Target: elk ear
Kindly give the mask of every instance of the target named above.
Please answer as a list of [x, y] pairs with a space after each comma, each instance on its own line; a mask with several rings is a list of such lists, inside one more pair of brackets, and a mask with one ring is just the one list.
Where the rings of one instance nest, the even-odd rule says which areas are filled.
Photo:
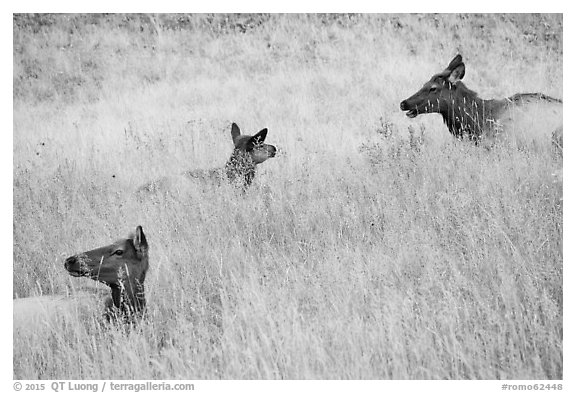
[[462, 56], [459, 54], [455, 56], [450, 63], [447, 68], [447, 70], [453, 71], [455, 68], [461, 64], [463, 64], [462, 60]]
[[256, 145], [260, 143], [263, 143], [267, 135], [267, 131], [268, 132], [267, 128], [265, 128], [263, 129], [251, 137], [249, 142], [252, 146]]
[[236, 143], [237, 138], [240, 136], [240, 130], [237, 124], [236, 123], [232, 123], [231, 130], [231, 134], [233, 142]]
[[453, 69], [450, 74], [448, 78], [449, 82], [454, 83], [458, 82], [462, 80], [465, 74], [465, 67], [464, 63], [461, 63]]
[[137, 226], [133, 241], [136, 250], [140, 256], [148, 251], [148, 244], [145, 236], [141, 226]]

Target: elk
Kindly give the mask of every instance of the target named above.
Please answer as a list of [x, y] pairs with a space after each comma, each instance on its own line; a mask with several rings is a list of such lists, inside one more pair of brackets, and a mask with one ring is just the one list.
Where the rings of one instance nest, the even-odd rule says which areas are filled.
[[[149, 265], [148, 256], [148, 244], [141, 226], [138, 226], [134, 234], [127, 238], [118, 240], [109, 245], [71, 256], [65, 260], [64, 267], [68, 274], [74, 277], [87, 277], [107, 285], [111, 291], [111, 296], [106, 299], [104, 317], [109, 321], [116, 320], [132, 323], [137, 321], [144, 313], [146, 305], [144, 290], [144, 282]], [[14, 331], [38, 328], [38, 322], [60, 317], [81, 308], [93, 307], [97, 297], [88, 293], [79, 293], [70, 295], [57, 295], [22, 298], [13, 300]]]
[[458, 54], [444, 71], [434, 75], [418, 92], [400, 103], [400, 108], [410, 118], [414, 118], [420, 114], [431, 113], [439, 113], [451, 134], [460, 139], [467, 138], [477, 143], [483, 140], [492, 141], [499, 136], [515, 142], [519, 145], [538, 140], [544, 135], [548, 141], [552, 140], [554, 144], [561, 143], [562, 121], [562, 100], [540, 93], [519, 93], [503, 99], [491, 99], [485, 100], [478, 97], [477, 93], [467, 88], [462, 81], [465, 74], [465, 65], [462, 60], [462, 56]]
[[242, 135], [240, 129], [236, 123], [232, 123], [231, 130], [231, 135], [234, 145], [234, 149], [224, 168], [200, 169], [186, 171], [175, 178], [165, 177], [146, 184], [138, 189], [137, 193], [148, 192], [153, 192], [163, 188], [169, 187], [169, 183], [176, 182], [181, 178], [185, 178], [189, 180], [199, 180], [208, 183], [214, 183], [219, 184], [225, 181], [238, 186], [245, 190], [251, 185], [256, 173], [256, 166], [271, 158], [275, 157], [277, 150], [275, 146], [264, 143], [268, 132], [267, 127], [252, 135]]

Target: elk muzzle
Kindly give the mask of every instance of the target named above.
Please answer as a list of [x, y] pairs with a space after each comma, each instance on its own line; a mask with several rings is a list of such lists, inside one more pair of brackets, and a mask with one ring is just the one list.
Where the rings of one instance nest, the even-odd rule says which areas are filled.
[[403, 111], [407, 111], [406, 116], [410, 118], [414, 118], [418, 115], [418, 111], [415, 106], [408, 103], [408, 100], [403, 100], [400, 104], [400, 109]]
[[64, 266], [70, 275], [76, 277], [86, 276], [89, 274], [89, 270], [86, 265], [83, 259], [76, 255], [69, 257], [65, 260]]

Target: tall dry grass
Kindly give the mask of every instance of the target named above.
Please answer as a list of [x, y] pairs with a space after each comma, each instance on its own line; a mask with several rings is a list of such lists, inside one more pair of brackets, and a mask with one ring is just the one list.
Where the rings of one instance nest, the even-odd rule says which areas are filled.
[[[538, 91], [562, 98], [562, 17], [557, 15], [194, 15], [22, 16], [14, 17], [14, 297], [60, 293], [100, 285], [68, 276], [62, 267], [64, 256], [101, 246], [142, 224], [150, 245], [151, 268], [147, 278], [148, 317], [134, 330], [100, 324], [98, 309], [88, 316], [67, 316], [27, 336], [14, 335], [14, 377], [20, 379], [276, 378], [433, 379], [562, 379], [562, 187], [550, 175], [562, 163], [555, 155], [508, 149], [505, 145], [489, 151], [453, 140], [437, 115], [406, 119], [397, 106], [460, 51], [467, 62], [466, 84], [484, 97], [501, 97], [524, 91]], [[192, 182], [140, 201], [133, 193], [144, 182], [187, 169], [223, 166], [232, 148], [229, 126], [233, 120], [247, 133], [269, 127], [267, 142], [278, 146], [280, 155], [260, 165], [254, 186], [244, 195], [229, 187], [202, 187]]]

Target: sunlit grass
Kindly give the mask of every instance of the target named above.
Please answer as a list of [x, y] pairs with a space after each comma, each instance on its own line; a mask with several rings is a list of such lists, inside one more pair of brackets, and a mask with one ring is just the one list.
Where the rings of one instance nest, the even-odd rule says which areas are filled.
[[[95, 25], [83, 21], [74, 35], [68, 32], [69, 19], [61, 18], [38, 33], [14, 27], [14, 297], [67, 292], [68, 288], [100, 285], [68, 276], [63, 268], [63, 257], [110, 243], [142, 224], [150, 245], [150, 269], [146, 283], [149, 316], [133, 330], [101, 324], [100, 309], [79, 317], [65, 316], [24, 337], [14, 336], [14, 377], [27, 379], [222, 378], [562, 379], [562, 188], [551, 175], [561, 163], [552, 155], [499, 147], [489, 151], [452, 139], [437, 115], [408, 120], [397, 105], [461, 50], [467, 62], [467, 84], [484, 96], [505, 96], [521, 91], [538, 91], [562, 97], [561, 17], [457, 16], [391, 16], [321, 17], [295, 15], [245, 20], [246, 16], [231, 18], [249, 31], [199, 15], [188, 21], [195, 29], [162, 30], [159, 38], [145, 16], [127, 21], [112, 16]], [[247, 134], [268, 127], [267, 142], [279, 147], [279, 156], [260, 165], [254, 186], [243, 195], [231, 187], [202, 187], [193, 183], [141, 200], [133, 193], [143, 183], [187, 169], [223, 166], [231, 152], [230, 123], [235, 120]], [[177, 18], [158, 18], [166, 27]]]

